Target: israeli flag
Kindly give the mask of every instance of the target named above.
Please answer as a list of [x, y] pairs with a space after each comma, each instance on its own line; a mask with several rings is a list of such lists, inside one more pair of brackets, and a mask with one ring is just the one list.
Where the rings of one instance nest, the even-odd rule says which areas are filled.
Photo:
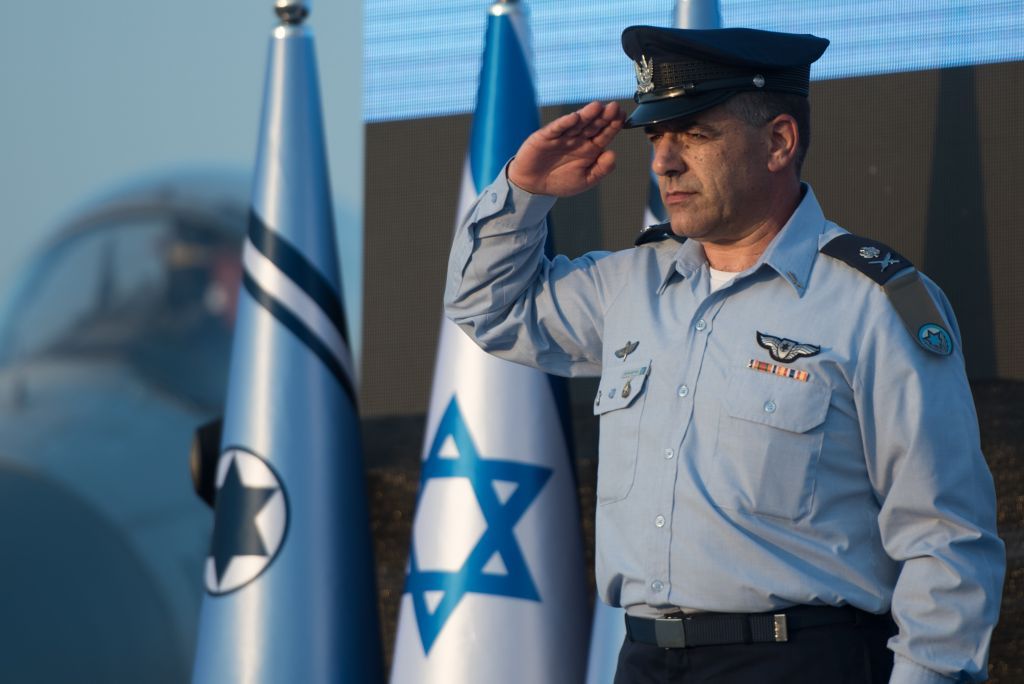
[[[598, 597], [595, 603], [586, 684], [612, 684], [617, 666], [618, 654], [625, 636], [624, 611], [620, 608], [608, 606]], [[678, 28], [708, 29], [721, 27], [721, 16], [717, 0], [677, 0], [674, 12], [674, 25]], [[656, 225], [668, 220], [660, 195], [657, 179], [652, 170], [649, 177], [648, 200], [644, 214], [644, 226]]]
[[[561, 405], [548, 375], [486, 355], [452, 323], [443, 319], [422, 456], [422, 471], [404, 595], [402, 599], [391, 678], [394, 684], [558, 683], [583, 681], [589, 618], [578, 502]], [[529, 57], [527, 24], [517, 2], [497, 2], [490, 8], [470, 150], [464, 169], [458, 216], [463, 216], [480, 190], [494, 179], [525, 138], [540, 126]]]
[[343, 308], [312, 34], [301, 23], [306, 11], [302, 3], [278, 3], [281, 22], [271, 36], [261, 127], [255, 169], [249, 234], [243, 249], [243, 286], [239, 298], [222, 444], [217, 470], [214, 532], [205, 570], [206, 595], [202, 604], [193, 682], [380, 682], [383, 678], [373, 561], [369, 531], [354, 371]]

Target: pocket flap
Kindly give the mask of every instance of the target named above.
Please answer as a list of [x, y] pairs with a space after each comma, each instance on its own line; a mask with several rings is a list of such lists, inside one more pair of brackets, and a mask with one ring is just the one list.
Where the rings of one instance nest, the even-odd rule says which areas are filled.
[[826, 417], [830, 404], [831, 390], [826, 386], [809, 382], [801, 382], [791, 379], [739, 368], [730, 380], [726, 396], [723, 401], [725, 410], [730, 416], [797, 433], [806, 432], [822, 424]]
[[650, 371], [651, 363], [648, 361], [641, 364], [632, 364], [628, 366], [606, 367], [601, 377], [599, 389], [595, 398], [593, 411], [594, 415], [600, 415], [612, 411], [630, 406], [643, 391]]

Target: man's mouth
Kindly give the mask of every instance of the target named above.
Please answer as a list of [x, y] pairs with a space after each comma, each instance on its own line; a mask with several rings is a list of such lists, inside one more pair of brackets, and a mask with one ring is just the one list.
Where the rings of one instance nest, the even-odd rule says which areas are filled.
[[663, 201], [665, 205], [676, 205], [685, 204], [692, 200], [692, 198], [696, 196], [697, 192], [691, 192], [679, 190], [668, 191], [664, 196]]

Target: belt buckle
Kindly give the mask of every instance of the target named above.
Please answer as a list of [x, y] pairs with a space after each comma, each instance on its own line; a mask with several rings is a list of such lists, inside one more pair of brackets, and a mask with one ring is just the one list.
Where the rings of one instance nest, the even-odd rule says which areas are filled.
[[773, 614], [774, 642], [788, 642], [788, 633], [787, 616], [783, 613]]
[[683, 618], [655, 618], [654, 623], [655, 637], [656, 645], [663, 648], [686, 648], [686, 638]]

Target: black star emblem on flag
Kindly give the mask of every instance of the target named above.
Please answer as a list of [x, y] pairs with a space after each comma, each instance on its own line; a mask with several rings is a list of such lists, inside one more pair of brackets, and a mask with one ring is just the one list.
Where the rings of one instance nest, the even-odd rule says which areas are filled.
[[237, 458], [233, 458], [222, 486], [217, 492], [214, 527], [210, 551], [210, 555], [214, 562], [218, 582], [222, 581], [229, 564], [234, 557], [246, 555], [267, 556], [268, 552], [255, 520], [268, 501], [279, 489], [271, 487], [248, 487], [241, 481]]

